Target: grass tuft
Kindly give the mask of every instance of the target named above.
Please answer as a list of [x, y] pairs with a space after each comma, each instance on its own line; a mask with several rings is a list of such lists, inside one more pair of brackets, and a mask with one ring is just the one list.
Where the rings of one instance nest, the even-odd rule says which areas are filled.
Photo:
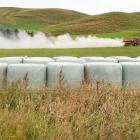
[[16, 140], [25, 139], [36, 140], [40, 140], [51, 139], [49, 140], [62, 139], [74, 140], [81, 139], [90, 139], [92, 140], [101, 139], [105, 140], [110, 139], [140, 139], [140, 128], [139, 124], [140, 120], [140, 88], [126, 87], [124, 88], [107, 85], [99, 84], [97, 89], [97, 84], [83, 83], [79, 87], [75, 88], [71, 88], [66, 86], [61, 86], [61, 88], [55, 88], [55, 90], [50, 90], [46, 88], [39, 90], [32, 90], [25, 86], [16, 84], [0, 90], [0, 140], [7, 140], [12, 139]]

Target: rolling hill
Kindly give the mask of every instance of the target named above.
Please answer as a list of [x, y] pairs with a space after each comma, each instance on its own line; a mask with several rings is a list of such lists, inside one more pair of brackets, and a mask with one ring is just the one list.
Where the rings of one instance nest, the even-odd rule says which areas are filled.
[[86, 14], [70, 10], [60, 9], [53, 8], [49, 9], [28, 9], [18, 8], [6, 7], [4, 8], [0, 8], [0, 23], [1, 27], [12, 27], [21, 28], [29, 30], [40, 29], [41, 27], [45, 27], [51, 25], [59, 24], [59, 23], [71, 21], [84, 17], [88, 16]]
[[67, 23], [57, 25], [53, 26], [47, 27], [41, 31], [48, 32], [49, 32], [53, 34], [61, 34], [65, 33], [76, 34], [93, 34], [110, 33], [114, 32], [131, 31], [140, 31], [140, 13], [126, 13], [116, 12], [113, 12], [104, 14], [99, 15], [91, 16], [84, 17], [80, 19]]
[[0, 8], [0, 27], [3, 28], [16, 28], [34, 31], [41, 31], [47, 34], [52, 35], [57, 35], [61, 34], [68, 33], [75, 35], [100, 34], [107, 33], [120, 32], [124, 32], [133, 31], [140, 32], [140, 12], [134, 13], [130, 13], [114, 12], [97, 15], [92, 16], [82, 13], [75, 11], [63, 9], [58, 9], [54, 8], [48, 9], [32, 9], [14, 8], [8, 7], [6, 8]]

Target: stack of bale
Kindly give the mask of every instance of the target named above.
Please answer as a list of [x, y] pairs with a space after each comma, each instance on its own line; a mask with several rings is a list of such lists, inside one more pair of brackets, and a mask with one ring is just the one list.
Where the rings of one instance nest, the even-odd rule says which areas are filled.
[[28, 83], [30, 87], [37, 88], [39, 88], [47, 86], [51, 88], [54, 88], [59, 80], [63, 80], [63, 82], [69, 86], [79, 86], [84, 79], [88, 79], [92, 82], [96, 82], [101, 83], [115, 85], [119, 86], [126, 85], [134, 85], [139, 86], [140, 84], [140, 57], [134, 58], [126, 57], [122, 56], [104, 57], [83, 57], [79, 58], [70, 56], [64, 56], [60, 57], [56, 57], [52, 58], [46, 57], [8, 57], [0, 58], [0, 85], [4, 85], [5, 83], [12, 84], [10, 83], [15, 83], [19, 80], [23, 80], [27, 76]]

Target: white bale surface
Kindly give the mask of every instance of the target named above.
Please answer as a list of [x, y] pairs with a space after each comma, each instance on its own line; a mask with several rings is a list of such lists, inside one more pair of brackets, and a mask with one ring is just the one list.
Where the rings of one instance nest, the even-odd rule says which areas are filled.
[[117, 63], [113, 63], [101, 62], [103, 63], [99, 62], [101, 63], [95, 62], [90, 63], [92, 62], [88, 63], [85, 63], [85, 72], [86, 78], [92, 81], [97, 82], [108, 84], [117, 85], [121, 86], [122, 84], [122, 68], [121, 64]]
[[122, 58], [117, 60], [120, 62], [140, 62], [140, 59], [136, 58]]
[[130, 58], [132, 57], [124, 56], [112, 56], [107, 58], [114, 58], [118, 60], [118, 62], [125, 62], [126, 61], [127, 62], [132, 61], [132, 62], [134, 61]]
[[117, 63], [119, 61], [117, 59], [113, 58], [97, 57], [79, 57], [82, 59], [86, 61], [87, 62], [112, 62]]
[[140, 62], [140, 57], [136, 57], [138, 58], [135, 58], [137, 62]]
[[121, 58], [125, 59], [128, 58], [132, 58], [128, 56], [110, 56], [113, 58], [121, 59]]
[[85, 63], [86, 61], [84, 59], [76, 58], [58, 58], [54, 60], [57, 62], [70, 62], [81, 63]]
[[126, 56], [114, 56], [112, 57], [118, 59], [118, 62], [140, 62], [140, 59], [138, 58], [133, 58]]
[[19, 80], [23, 80], [25, 77], [27, 75], [29, 87], [38, 88], [45, 86], [46, 82], [46, 66], [41, 64], [11, 64], [8, 66], [7, 75], [7, 81], [10, 83], [14, 83], [18, 81]]
[[49, 62], [53, 62], [55, 61], [51, 58], [47, 57], [28, 57], [23, 59], [23, 63], [27, 63], [36, 64], [45, 64], [46, 66]]
[[13, 64], [22, 63], [23, 59], [22, 57], [4, 57], [0, 58], [0, 63], [4, 63]]
[[55, 87], [59, 80], [60, 76], [60, 72], [62, 71], [62, 75], [64, 76], [64, 82], [69, 86], [78, 86], [80, 83], [84, 78], [84, 65], [79, 63], [62, 62], [52, 62], [47, 65], [47, 81], [48, 87], [53, 88]]
[[54, 57], [52, 58], [56, 60], [57, 59], [63, 58], [64, 59], [71, 59], [76, 58], [78, 57], [70, 56], [56, 56], [58, 57]]
[[122, 63], [123, 75], [123, 84], [125, 85], [140, 86], [140, 63], [138, 62], [132, 62], [134, 63], [128, 62], [122, 62], [121, 65]]
[[0, 86], [2, 86], [6, 79], [7, 71], [8, 64], [6, 63], [0, 63]]

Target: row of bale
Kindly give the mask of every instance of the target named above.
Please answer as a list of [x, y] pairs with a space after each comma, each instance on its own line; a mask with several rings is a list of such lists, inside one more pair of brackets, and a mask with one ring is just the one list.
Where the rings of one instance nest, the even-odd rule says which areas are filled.
[[140, 57], [134, 58], [127, 57], [123, 56], [103, 57], [83, 57], [79, 58], [70, 56], [63, 56], [61, 57], [56, 57], [52, 58], [44, 57], [6, 57], [0, 58], [0, 77], [1, 85], [6, 82], [6, 83], [10, 84], [15, 83], [20, 80], [24, 80], [27, 75], [28, 82], [28, 86], [35, 88], [38, 88], [46, 86], [50, 88], [51, 88], [55, 87], [58, 82], [62, 78], [64, 84], [66, 84], [70, 86], [78, 86], [83, 80], [87, 79], [94, 82], [115, 85], [119, 86], [126, 85], [139, 86], [140, 84]]

